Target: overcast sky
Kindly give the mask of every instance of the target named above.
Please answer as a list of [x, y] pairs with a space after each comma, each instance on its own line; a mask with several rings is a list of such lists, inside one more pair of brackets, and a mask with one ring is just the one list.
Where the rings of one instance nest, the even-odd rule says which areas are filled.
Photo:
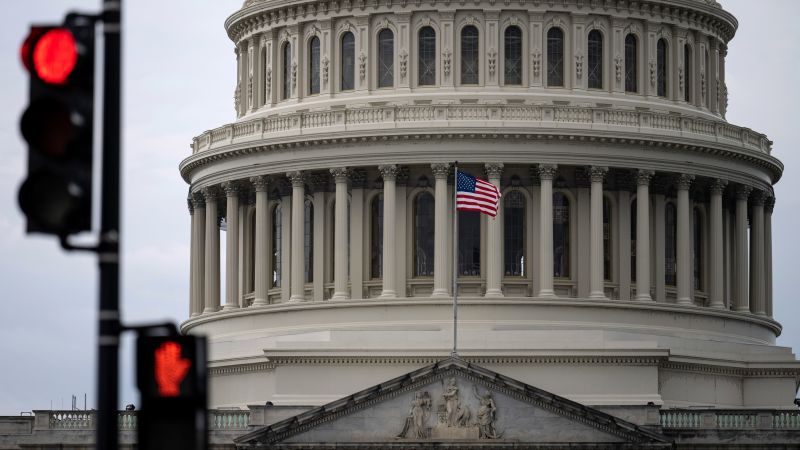
[[[201, 132], [234, 120], [233, 99], [235, 64], [234, 50], [223, 29], [224, 18], [241, 6], [242, 0], [140, 0], [124, 2], [124, 122], [122, 300], [123, 320], [128, 323], [169, 319], [180, 323], [188, 312], [189, 218], [185, 202], [187, 188], [176, 168], [189, 153], [190, 140]], [[25, 410], [71, 407], [71, 395], [88, 395], [89, 408], [95, 406], [96, 259], [89, 255], [64, 253], [53, 238], [26, 236], [15, 196], [25, 170], [26, 151], [18, 131], [18, 121], [27, 99], [27, 76], [19, 63], [18, 50], [30, 23], [58, 22], [68, 9], [96, 10], [101, 0], [2, 0], [3, 12], [0, 22], [0, 251], [0, 415], [16, 415]], [[800, 12], [798, 0], [723, 0], [724, 6], [740, 20], [739, 30], [731, 45], [726, 70], [730, 95], [728, 121], [766, 133], [775, 143], [774, 154], [787, 166], [783, 179], [776, 187], [777, 203], [773, 219], [775, 316], [785, 327], [778, 344], [800, 349], [800, 300], [796, 283], [800, 240], [796, 235], [800, 216], [800, 155], [798, 75], [800, 30], [794, 23]], [[137, 403], [129, 338], [122, 355], [120, 404]]]

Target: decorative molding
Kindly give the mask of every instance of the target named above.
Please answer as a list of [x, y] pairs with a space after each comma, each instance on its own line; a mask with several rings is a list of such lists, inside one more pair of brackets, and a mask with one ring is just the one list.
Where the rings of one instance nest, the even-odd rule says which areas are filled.
[[430, 165], [435, 179], [446, 179], [450, 172], [450, 163], [435, 163]]
[[715, 195], [721, 195], [724, 191], [728, 183], [727, 180], [719, 179], [713, 179], [709, 185], [709, 190], [710, 194]]
[[493, 79], [495, 75], [497, 63], [497, 50], [491, 47], [487, 53], [488, 61], [488, 67], [489, 75], [490, 79]]
[[366, 74], [366, 65], [367, 59], [366, 55], [362, 52], [361, 52], [358, 57], [359, 63], [359, 71], [360, 79], [362, 82], [365, 80]]
[[322, 66], [322, 77], [323, 85], [327, 87], [327, 85], [329, 77], [329, 60], [327, 56], [326, 56], [321, 59]]
[[539, 77], [541, 72], [541, 67], [542, 51], [537, 48], [531, 53], [531, 57], [533, 68], [534, 77]]
[[341, 167], [337, 168], [331, 168], [330, 171], [331, 175], [333, 176], [336, 183], [347, 183], [350, 178], [350, 170], [345, 167]]
[[549, 164], [540, 164], [538, 167], [538, 174], [540, 180], [547, 180], [552, 181], [555, 177], [557, 173], [558, 167], [557, 165]]
[[592, 183], [598, 182], [602, 183], [608, 173], [609, 169], [608, 167], [598, 166], [591, 166], [589, 169], [589, 177]]
[[290, 182], [292, 187], [304, 187], [305, 182], [306, 180], [306, 176], [304, 172], [298, 171], [293, 171], [291, 172], [287, 172], [286, 175]]
[[442, 53], [443, 74], [445, 78], [449, 78], [451, 71], [451, 62], [452, 52], [449, 48], [445, 48]]
[[501, 162], [494, 162], [490, 163], [487, 163], [484, 165], [486, 174], [488, 178], [495, 178], [499, 180], [502, 175], [504, 164]]
[[654, 176], [654, 171], [650, 170], [639, 170], [636, 174], [636, 182], [637, 186], [649, 186]]
[[399, 65], [401, 81], [405, 80], [407, 75], [408, 61], [408, 53], [404, 48], [399, 55]]
[[253, 186], [256, 192], [265, 192], [268, 190], [269, 182], [268, 177], [264, 176], [256, 176], [249, 179], [250, 182]]
[[741, 185], [741, 184], [736, 187], [735, 194], [735, 198], [738, 200], [748, 200], [749, 197], [753, 189], [753, 187], [746, 185]]
[[378, 170], [379, 170], [384, 181], [395, 181], [398, 173], [398, 166], [393, 164], [386, 165], [382, 165], [378, 166]]
[[677, 190], [689, 190], [693, 181], [694, 181], [695, 177], [694, 175], [687, 174], [679, 174], [675, 179], [675, 186]]

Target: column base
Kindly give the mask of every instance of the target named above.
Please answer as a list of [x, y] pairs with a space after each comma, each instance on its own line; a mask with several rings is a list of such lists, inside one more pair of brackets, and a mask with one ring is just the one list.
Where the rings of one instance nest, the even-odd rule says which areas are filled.
[[689, 298], [678, 298], [676, 301], [677, 304], [682, 305], [692, 305], [694, 304], [692, 300]]
[[203, 310], [202, 314], [205, 314], [217, 312], [220, 309], [212, 307], [207, 307]]
[[644, 295], [638, 295], [635, 297], [635, 301], [654, 301], [652, 297], [648, 294]]
[[349, 298], [348, 294], [345, 292], [337, 292], [332, 295], [331, 300], [348, 300]]
[[190, 317], [196, 317], [200, 315], [202, 313], [194, 312], [190, 314]]
[[241, 308], [237, 305], [232, 304], [230, 305], [227, 304], [223, 306], [223, 310], [225, 311], [238, 309]]
[[557, 298], [557, 296], [553, 290], [551, 289], [543, 289], [539, 292], [537, 297], [542, 298]]
[[379, 297], [379, 298], [384, 299], [390, 299], [397, 298], [397, 296], [396, 291], [390, 290], [383, 290]]
[[608, 299], [603, 291], [595, 291], [590, 293], [589, 298], [589, 299], [596, 300], [606, 300]]
[[450, 293], [445, 289], [446, 290], [439, 289], [435, 289], [432, 293], [430, 297], [433, 298], [440, 297], [438, 298], [445, 297], [450, 297]]
[[295, 295], [291, 295], [289, 299], [289, 303], [294, 303], [303, 302], [305, 301], [305, 297]]
[[746, 313], [750, 313], [750, 310], [748, 306], [744, 306], [746, 307], [735, 307], [734, 311], [739, 312]]
[[711, 303], [713, 304], [709, 305], [710, 308], [719, 309], [726, 309], [725, 305], [722, 303]]
[[484, 297], [496, 298], [500, 298], [504, 297], [504, 295], [501, 289], [488, 289], [485, 294]]

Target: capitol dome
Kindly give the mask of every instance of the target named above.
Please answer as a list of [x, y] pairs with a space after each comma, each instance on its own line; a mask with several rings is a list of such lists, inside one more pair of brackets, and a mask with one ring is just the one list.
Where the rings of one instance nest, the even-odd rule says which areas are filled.
[[[653, 405], [663, 408], [792, 408], [800, 371], [791, 349], [775, 345], [782, 326], [773, 317], [771, 231], [773, 187], [784, 171], [766, 135], [727, 121], [726, 53], [738, 21], [713, 0], [572, 0], [482, 1], [248, 0], [224, 24], [235, 49], [238, 85], [210, 87], [233, 90], [236, 119], [196, 136], [179, 172], [190, 186], [191, 242], [190, 316], [182, 325], [182, 332], [209, 336], [212, 408], [243, 408], [255, 404], [305, 408], [319, 406], [448, 357], [453, 345], [453, 273], [457, 273], [459, 305], [458, 354], [463, 359], [578, 402], [608, 409]], [[502, 195], [497, 219], [459, 211], [458, 245], [453, 249], [453, 166], [498, 185]]]

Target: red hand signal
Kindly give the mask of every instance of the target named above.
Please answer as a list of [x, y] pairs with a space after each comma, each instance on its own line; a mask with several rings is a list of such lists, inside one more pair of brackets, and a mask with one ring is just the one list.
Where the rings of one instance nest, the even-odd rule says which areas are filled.
[[174, 342], [164, 342], [155, 352], [155, 378], [158, 386], [159, 394], [164, 397], [177, 397], [180, 393], [180, 384], [186, 376], [191, 365], [191, 360], [181, 357], [182, 346], [178, 343]]

